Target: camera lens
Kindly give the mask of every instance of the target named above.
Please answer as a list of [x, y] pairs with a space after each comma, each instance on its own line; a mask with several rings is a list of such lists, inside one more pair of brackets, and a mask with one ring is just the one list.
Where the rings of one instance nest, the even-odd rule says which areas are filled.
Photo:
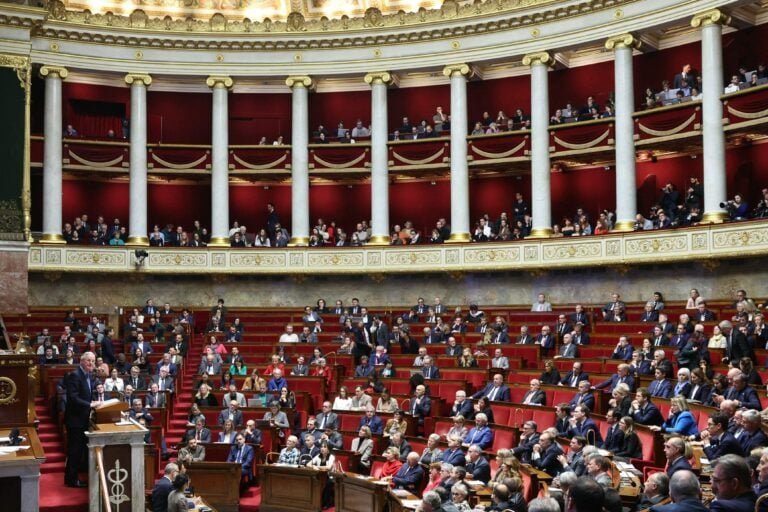
[[719, 205], [721, 208], [725, 208], [727, 205], [727, 203], [726, 202], [723, 202], [719, 203]]

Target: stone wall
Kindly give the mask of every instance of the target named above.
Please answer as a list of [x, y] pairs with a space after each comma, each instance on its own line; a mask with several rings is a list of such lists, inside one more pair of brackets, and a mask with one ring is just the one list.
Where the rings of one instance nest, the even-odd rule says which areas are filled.
[[642, 266], [598, 267], [584, 269], [522, 272], [409, 274], [325, 276], [309, 277], [220, 275], [212, 276], [171, 276], [144, 274], [85, 274], [32, 272], [29, 276], [29, 306], [57, 305], [92, 306], [102, 311], [120, 305], [142, 305], [149, 296], [160, 302], [197, 307], [208, 307], [222, 296], [231, 307], [298, 307], [313, 303], [321, 296], [330, 304], [340, 297], [347, 304], [352, 297], [359, 297], [362, 303], [374, 306], [401, 306], [414, 304], [418, 296], [423, 296], [430, 304], [435, 296], [440, 296], [446, 304], [454, 305], [475, 302], [481, 305], [531, 304], [538, 292], [546, 293], [551, 303], [606, 303], [614, 290], [620, 292], [626, 301], [641, 301], [650, 298], [655, 290], [662, 292], [668, 301], [687, 299], [690, 288], [697, 287], [705, 298], [730, 298], [738, 288], [745, 288], [751, 297], [764, 298], [768, 297], [768, 270], [763, 259], [757, 258]]

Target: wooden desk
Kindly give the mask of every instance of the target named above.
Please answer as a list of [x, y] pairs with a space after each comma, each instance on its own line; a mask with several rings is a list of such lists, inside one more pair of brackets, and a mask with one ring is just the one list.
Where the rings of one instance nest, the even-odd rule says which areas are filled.
[[302, 467], [263, 464], [258, 466], [258, 473], [261, 486], [261, 501], [260, 512], [292, 512], [299, 510], [306, 512], [320, 512], [322, 508], [322, 495], [329, 476], [328, 471]]
[[416, 506], [420, 504], [421, 500], [414, 494], [408, 493], [401, 497], [391, 490], [389, 490], [387, 495], [390, 512], [403, 512], [415, 510]]
[[238, 512], [240, 496], [239, 497], [242, 467], [239, 463], [217, 462], [194, 462], [188, 466], [187, 473], [196, 494], [202, 497], [215, 508], [221, 512]]
[[356, 512], [360, 511], [383, 512], [387, 504], [389, 491], [389, 485], [385, 482], [380, 482], [370, 477], [349, 472], [345, 473], [336, 473], [335, 478], [335, 508], [337, 512]]
[[[26, 439], [20, 444], [29, 448], [0, 456], [0, 502], [4, 511], [14, 512], [25, 510], [37, 510], [39, 506], [39, 495], [40, 465], [45, 461], [45, 455], [35, 429], [28, 427], [21, 427], [18, 432]], [[10, 429], [0, 429], [0, 437], [8, 437]]]

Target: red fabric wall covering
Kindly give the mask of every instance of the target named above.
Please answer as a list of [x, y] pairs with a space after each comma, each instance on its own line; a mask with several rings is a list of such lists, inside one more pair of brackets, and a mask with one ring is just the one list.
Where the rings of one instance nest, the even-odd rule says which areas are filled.
[[[572, 215], [580, 205], [593, 215], [604, 209], [615, 210], [615, 170], [596, 167], [551, 174], [552, 220], [559, 223], [564, 215]], [[397, 182], [389, 188], [390, 224], [411, 220], [418, 229], [429, 235], [437, 217], [445, 217], [450, 223], [450, 181], [444, 178], [432, 186], [429, 181]], [[205, 226], [210, 226], [210, 190], [208, 184], [171, 184], [150, 184], [148, 194], [148, 226], [168, 222], [189, 227], [196, 218]], [[64, 222], [71, 222], [75, 215], [87, 213], [93, 218], [101, 214], [110, 221], [115, 217], [128, 222], [128, 184], [124, 183], [65, 180], [63, 214]], [[340, 185], [313, 185], [310, 189], [310, 224], [314, 225], [318, 217], [349, 230], [361, 219], [370, 219], [370, 185], [364, 184]], [[237, 220], [249, 227], [249, 231], [266, 224], [266, 202], [275, 204], [281, 220], [291, 230], [291, 196], [290, 185], [271, 186], [267, 189], [260, 185], [230, 186], [230, 221]], [[702, 158], [700, 154], [695, 160], [685, 156], [637, 164], [638, 211], [645, 214], [660, 196], [659, 188], [670, 181], [683, 191], [690, 177], [702, 177]], [[768, 167], [760, 164], [768, 160], [768, 144], [754, 144], [731, 149], [727, 152], [728, 194], [742, 193], [753, 207], [759, 197], [761, 188], [768, 185]], [[474, 178], [470, 180], [470, 216], [472, 224], [486, 212], [494, 219], [503, 211], [510, 212], [514, 194], [519, 191], [530, 201], [530, 175], [518, 179], [514, 177]], [[42, 178], [37, 174], [32, 179], [33, 229], [40, 230], [42, 226]]]
[[438, 105], [442, 106], [445, 112], [450, 113], [450, 87], [447, 77], [445, 85], [422, 87], [394, 88], [388, 91], [388, 109], [389, 129], [390, 133], [400, 127], [404, 116], [409, 117], [410, 123], [415, 126], [424, 118], [432, 125], [432, 118]]
[[[106, 102], [124, 106], [126, 116], [130, 109], [130, 89], [124, 88], [103, 86], [69, 82], [65, 81], [62, 88], [63, 100], [62, 112], [64, 125], [71, 124], [85, 137], [106, 137], [109, 129], [114, 130], [118, 138], [122, 138], [122, 131], [121, 118], [113, 115], [100, 116], [77, 109], [75, 105], [78, 100]], [[43, 100], [37, 103], [43, 104]]]
[[554, 113], [556, 109], [565, 107], [570, 102], [574, 108], [580, 109], [586, 105], [588, 96], [593, 96], [602, 109], [614, 89], [614, 63], [611, 61], [567, 69], [558, 69], [549, 73], [549, 88], [550, 112]]
[[180, 93], [160, 91], [153, 91], [150, 85], [147, 95], [148, 129], [148, 142], [153, 143], [161, 142], [171, 144], [211, 144], [212, 105], [211, 94], [203, 93]]
[[229, 94], [229, 130], [230, 144], [257, 144], [262, 136], [266, 136], [270, 144], [282, 135], [287, 144], [291, 138], [291, 95], [286, 86], [286, 93], [252, 94]]
[[484, 111], [488, 111], [491, 117], [495, 119], [499, 111], [503, 110], [508, 117], [514, 115], [515, 109], [522, 108], [526, 115], [530, 115], [530, 76], [525, 76], [479, 81], [471, 81], [467, 84], [468, 106], [468, 120], [471, 127], [476, 121], [480, 121]]
[[335, 137], [338, 123], [343, 121], [344, 127], [351, 130], [355, 125], [357, 119], [361, 119], [364, 126], [368, 127], [371, 123], [371, 91], [358, 91], [315, 93], [309, 93], [309, 120], [310, 134], [316, 130], [321, 123], [331, 136]]

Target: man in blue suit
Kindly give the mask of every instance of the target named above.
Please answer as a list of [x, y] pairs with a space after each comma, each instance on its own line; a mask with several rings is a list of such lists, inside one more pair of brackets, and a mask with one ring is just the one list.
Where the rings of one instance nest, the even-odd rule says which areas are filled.
[[573, 409], [571, 419], [571, 427], [568, 432], [568, 437], [580, 436], [586, 439], [588, 443], [597, 446], [601, 446], [603, 442], [599, 429], [593, 420], [589, 419], [589, 409], [583, 405], [579, 405]]
[[476, 426], [469, 430], [464, 439], [464, 446], [478, 445], [481, 449], [486, 449], [490, 447], [493, 441], [493, 432], [488, 426], [488, 417], [483, 413], [478, 413], [475, 417], [475, 422]]
[[673, 503], [662, 505], [656, 505], [650, 508], [651, 512], [707, 512], [708, 510], [701, 501], [701, 490], [699, 481], [696, 475], [690, 470], [680, 470], [674, 474], [669, 483], [669, 490]]
[[757, 497], [751, 486], [751, 471], [745, 459], [737, 455], [729, 454], [721, 457], [713, 462], [713, 473], [711, 479], [713, 492], [717, 499], [710, 504], [710, 511], [717, 512], [752, 512], [755, 508], [755, 504]]
[[501, 401], [510, 402], [510, 391], [503, 381], [503, 376], [500, 374], [495, 374], [491, 383], [487, 384], [485, 388], [479, 391], [472, 396], [473, 399], [478, 399], [484, 396], [488, 398], [491, 401]]
[[233, 445], [227, 458], [227, 462], [231, 462], [240, 463], [242, 466], [242, 475], [246, 484], [250, 484], [252, 480], [253, 476], [252, 470], [254, 455], [253, 447], [245, 443], [245, 438], [242, 433], [238, 433], [236, 437], [236, 443]]
[[420, 427], [422, 427], [424, 423], [424, 418], [431, 414], [432, 404], [431, 399], [426, 394], [426, 389], [424, 385], [418, 385], [415, 390], [415, 394], [410, 398], [410, 407], [412, 416], [417, 420]]
[[760, 448], [768, 446], [768, 438], [763, 432], [761, 426], [761, 416], [758, 411], [750, 409], [743, 411], [742, 416], [743, 432], [739, 435], [738, 440], [744, 454], [748, 455], [756, 448]]
[[654, 371], [654, 375], [655, 379], [648, 384], [648, 391], [652, 397], [670, 398], [672, 394], [672, 383], [667, 379], [663, 370], [657, 367]]
[[466, 458], [464, 453], [461, 448], [462, 439], [457, 435], [452, 435], [447, 438], [448, 448], [443, 453], [443, 458], [442, 462], [450, 464], [454, 466], [464, 466], [466, 462]]
[[180, 471], [176, 463], [168, 463], [165, 468], [163, 477], [157, 481], [155, 486], [152, 491], [151, 500], [152, 512], [167, 512], [168, 508], [168, 496], [173, 489], [172, 483]]
[[636, 399], [631, 403], [630, 414], [636, 424], [646, 425], [661, 426], [664, 422], [663, 416], [657, 407], [651, 401], [651, 397], [647, 388], [639, 388], [636, 393]]
[[581, 381], [590, 379], [589, 378], [588, 374], [582, 370], [582, 364], [579, 360], [573, 363], [572, 370], [566, 374], [564, 378], [560, 381], [559, 385], [565, 386], [576, 387]]
[[88, 486], [87, 482], [78, 480], [78, 473], [87, 471], [86, 453], [87, 449], [87, 441], [85, 433], [89, 426], [89, 420], [91, 408], [101, 404], [92, 400], [92, 396], [97, 384], [97, 379], [94, 373], [95, 365], [95, 355], [91, 352], [84, 352], [80, 358], [80, 366], [75, 370], [67, 374], [64, 379], [67, 398], [64, 419], [68, 434], [67, 447], [67, 456], [65, 468], [65, 486], [82, 488]]
[[483, 482], [483, 484], [487, 484], [491, 477], [491, 471], [489, 463], [483, 456], [481, 447], [473, 443], [468, 450], [468, 455], [469, 461], [466, 466], [467, 473], [470, 475], [473, 480], [478, 480]]
[[466, 419], [470, 417], [473, 412], [473, 405], [471, 400], [467, 400], [466, 396], [466, 392], [463, 390], [458, 390], [455, 394], [455, 400], [448, 416], [454, 417], [460, 415]]
[[634, 349], [631, 345], [628, 336], [621, 336], [617, 345], [612, 355], [611, 354], [611, 359], [622, 360], [627, 361], [631, 359]]
[[549, 433], [545, 432], [541, 434], [538, 445], [534, 446], [532, 454], [532, 465], [552, 476], [559, 474], [562, 469], [562, 465], [559, 459], [563, 452], [558, 443], [554, 442], [552, 437]]
[[607, 389], [612, 393], [618, 384], [625, 383], [630, 388], [630, 392], [634, 390], [635, 383], [633, 377], [629, 373], [629, 365], [623, 363], [618, 365], [617, 369], [617, 373], [613, 375], [608, 379], [600, 383], [595, 386], [596, 389]]
[[590, 410], [594, 410], [595, 406], [595, 401], [594, 397], [590, 391], [591, 387], [591, 383], [587, 380], [581, 380], [578, 385], [578, 391], [568, 404], [572, 409], [579, 405], [586, 405]]
[[748, 385], [747, 377], [742, 372], [733, 377], [733, 385], [725, 391], [725, 399], [737, 401], [736, 406], [760, 411], [762, 409], [761, 404], [756, 392], [752, 387]]
[[407, 455], [406, 464], [402, 465], [401, 467], [392, 479], [396, 489], [404, 489], [413, 493], [418, 492], [418, 488], [423, 477], [423, 470], [418, 462], [420, 455], [416, 452], [411, 452]]
[[680, 437], [671, 437], [664, 442], [664, 450], [667, 461], [666, 473], [671, 479], [675, 473], [682, 470], [686, 470], [690, 471], [692, 468], [686, 455], [686, 441]]
[[713, 461], [727, 454], [734, 454], [742, 456], [743, 452], [739, 442], [732, 433], [727, 430], [729, 417], [721, 413], [712, 413], [708, 421], [707, 429], [699, 434], [703, 444], [703, 450], [709, 460]]
[[373, 434], [382, 434], [384, 426], [382, 421], [380, 417], [376, 416], [375, 412], [375, 407], [369, 404], [366, 408], [365, 416], [362, 417], [358, 426], [358, 432], [364, 426], [368, 426]]

